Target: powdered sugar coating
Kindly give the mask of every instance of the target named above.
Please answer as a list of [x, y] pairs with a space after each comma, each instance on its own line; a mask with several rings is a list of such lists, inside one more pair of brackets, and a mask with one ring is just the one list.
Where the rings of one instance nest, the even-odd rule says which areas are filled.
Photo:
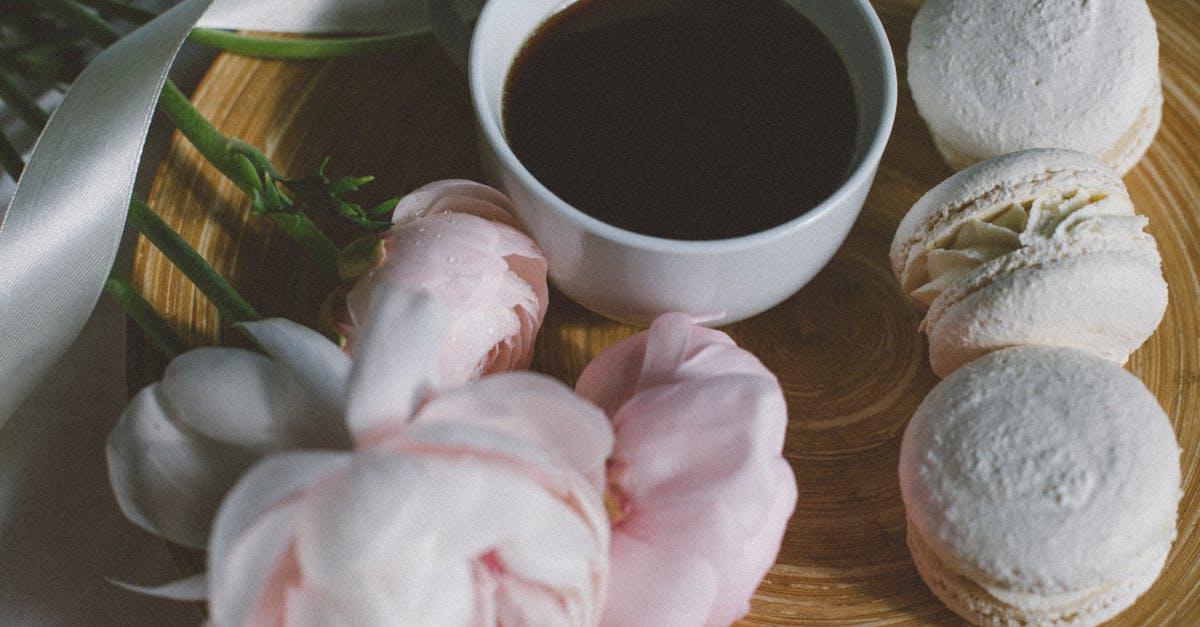
[[1036, 147], [1064, 147], [1095, 155], [1122, 174], [1139, 160], [1158, 129], [1162, 100], [1158, 69], [1158, 40], [1153, 16], [1144, 0], [1043, 0], [1035, 3], [976, 0], [927, 0], [915, 16], [908, 51], [908, 79], [915, 102], [948, 164], [956, 169], [1009, 152]]
[[901, 489], [911, 533], [939, 565], [1015, 605], [1034, 605], [1047, 598], [1119, 586], [1134, 578], [1145, 579], [1146, 566], [1165, 554], [1175, 536], [1176, 508], [1181, 497], [1179, 451], [1171, 425], [1155, 398], [1136, 377], [1110, 362], [1073, 349], [1027, 346], [998, 350], [968, 364], [936, 386], [917, 409], [903, 437], [899, 468]]
[[970, 361], [1000, 347], [1031, 344], [1077, 348], [1122, 365], [1156, 328], [1165, 311], [1167, 292], [1156, 258], [1138, 252], [1114, 250], [1037, 263], [1037, 250], [1009, 256], [1010, 267], [994, 274], [979, 276], [989, 282], [986, 286], [965, 292], [961, 300], [947, 300], [947, 307], [930, 312], [924, 327], [928, 337], [931, 369], [943, 378]]

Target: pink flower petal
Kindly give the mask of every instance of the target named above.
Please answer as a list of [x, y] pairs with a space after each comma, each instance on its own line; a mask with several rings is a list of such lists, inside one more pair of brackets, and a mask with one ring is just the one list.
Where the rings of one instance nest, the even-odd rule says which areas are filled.
[[[616, 438], [607, 482], [619, 508], [614, 524], [614, 545], [623, 547], [612, 555], [613, 588], [610, 592], [610, 607], [654, 605], [666, 614], [691, 612], [699, 603], [710, 608], [704, 619], [690, 624], [727, 625], [747, 613], [750, 596], [773, 562], [797, 495], [794, 477], [781, 452], [787, 424], [786, 405], [778, 381], [752, 354], [740, 348], [724, 333], [694, 325], [688, 316], [673, 314], [658, 318], [649, 329], [605, 350], [581, 373], [576, 390], [604, 407], [612, 417]], [[647, 574], [640, 586], [620, 582], [640, 576], [651, 559], [679, 564], [707, 563], [716, 582], [703, 603], [695, 596], [653, 592], [679, 588], [682, 569]], [[605, 622], [614, 625], [657, 625], [655, 620], [641, 621], [621, 613], [621, 622]]]
[[[409, 193], [399, 201], [393, 211], [393, 222], [398, 225], [435, 212], [453, 211], [464, 206], [469, 208], [470, 212], [486, 219], [505, 223], [515, 228], [519, 226], [513, 214], [510, 201], [502, 192], [489, 186], [465, 179], [446, 179], [427, 184]], [[448, 199], [456, 199], [459, 203], [450, 208], [443, 204]], [[477, 201], [468, 204], [464, 200]]]
[[613, 434], [607, 418], [598, 408], [581, 398], [560, 382], [547, 376], [533, 373], [509, 373], [489, 376], [464, 389], [449, 391], [435, 398], [422, 408], [414, 421], [419, 424], [455, 423], [472, 425], [508, 434], [552, 454], [588, 479], [599, 493], [603, 491], [606, 460], [613, 447]]
[[[647, 625], [658, 627], [692, 627], [704, 625], [711, 611], [717, 592], [717, 579], [712, 562], [697, 556], [677, 553], [661, 549], [651, 543], [645, 543], [628, 534], [617, 534], [613, 537], [610, 553], [611, 563], [620, 567], [610, 571], [609, 597], [610, 601], [606, 604], [601, 624], [616, 627]], [[663, 598], [671, 599], [671, 603], [662, 603]]]
[[291, 549], [293, 533], [302, 510], [300, 500], [305, 488], [348, 462], [349, 453], [317, 452], [296, 452], [270, 457], [252, 468], [228, 494], [215, 519], [208, 549], [210, 612], [215, 625], [242, 625], [247, 623], [258, 606], [262, 590], [280, 587], [280, 564]]
[[427, 425], [417, 423], [398, 431], [397, 438], [351, 454], [294, 453], [271, 458], [255, 467], [233, 491], [222, 508], [213, 537], [211, 583], [214, 624], [277, 624], [291, 616], [308, 625], [346, 620], [350, 624], [450, 624], [495, 625], [500, 617], [530, 625], [593, 625], [601, 614], [607, 577], [609, 526], [598, 494], [567, 465], [551, 463], [542, 469], [525, 461], [554, 457], [513, 436], [450, 420]]
[[355, 454], [337, 476], [309, 487], [305, 496], [304, 516], [297, 530], [297, 555], [305, 578], [321, 585], [339, 583], [338, 577], [361, 570], [363, 564], [374, 559], [393, 542], [397, 540], [401, 529], [425, 527], [428, 512], [412, 506], [413, 497], [425, 472], [423, 461], [417, 458], [368, 449]]
[[433, 183], [409, 194], [399, 203], [394, 214], [395, 227], [384, 237], [384, 257], [377, 268], [360, 278], [347, 295], [344, 317], [334, 321], [336, 329], [346, 337], [349, 350], [354, 351], [361, 326], [365, 322], [372, 292], [404, 287], [425, 291], [440, 298], [452, 312], [448, 334], [438, 355], [439, 371], [444, 386], [450, 387], [489, 373], [527, 368], [532, 358], [533, 344], [547, 307], [546, 260], [535, 243], [518, 229], [507, 198], [494, 189], [467, 181], [452, 180]]
[[243, 529], [227, 552], [221, 553], [221, 562], [210, 564], [209, 583], [209, 608], [211, 623], [220, 626], [275, 626], [283, 624], [285, 607], [264, 601], [286, 592], [297, 576], [292, 551], [291, 533], [301, 514], [300, 504], [285, 502], [264, 512]]

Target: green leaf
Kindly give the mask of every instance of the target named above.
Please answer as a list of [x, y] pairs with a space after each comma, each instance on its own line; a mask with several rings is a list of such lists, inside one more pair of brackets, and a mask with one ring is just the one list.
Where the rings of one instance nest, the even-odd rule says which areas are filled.
[[332, 194], [336, 195], [347, 192], [358, 190], [361, 186], [374, 180], [374, 176], [364, 176], [360, 177], [343, 177], [336, 179], [330, 184], [329, 189]]
[[251, 191], [251, 201], [253, 210], [252, 214], [258, 216], [267, 213], [267, 209], [262, 194], [256, 189]]
[[395, 205], [398, 199], [390, 199], [366, 211], [358, 204], [342, 198], [343, 194], [359, 190], [362, 186], [376, 179], [372, 176], [343, 176], [331, 180], [325, 173], [331, 158], [327, 156], [320, 163], [312, 175], [293, 180], [278, 178], [279, 182], [292, 194], [297, 205], [306, 210], [313, 210], [332, 214], [362, 230], [373, 233], [385, 230], [391, 226], [391, 222], [371, 219], [384, 211], [390, 211]]
[[383, 242], [378, 236], [370, 235], [351, 242], [340, 251], [338, 258], [338, 277], [344, 281], [351, 281], [377, 267], [382, 259], [383, 253]]
[[394, 210], [400, 199], [401, 198], [395, 197], [384, 201], [367, 211], [367, 215], [374, 217], [384, 215], [390, 215]]

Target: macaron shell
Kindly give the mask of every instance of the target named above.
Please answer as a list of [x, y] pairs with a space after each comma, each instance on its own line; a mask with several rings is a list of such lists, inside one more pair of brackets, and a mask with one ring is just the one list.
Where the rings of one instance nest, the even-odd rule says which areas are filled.
[[[1123, 174], [1133, 169], [1151, 146], [1161, 124], [1162, 116], [1163, 97], [1161, 84], [1152, 90], [1147, 96], [1149, 102], [1126, 131], [1112, 144], [1099, 155], [1098, 159], [1117, 173]], [[962, 170], [982, 161], [980, 157], [959, 151], [955, 146], [935, 133], [930, 133], [933, 143], [947, 165], [954, 170]]]
[[1155, 22], [1144, 0], [1045, 0], [1037, 3], [958, 0], [927, 0], [914, 17], [908, 52], [908, 79], [917, 109], [953, 167], [1027, 148], [1050, 146], [1070, 148], [1097, 156], [1104, 155], [1125, 136], [1160, 87], [1158, 80], [1158, 43]]
[[1025, 267], [1010, 263], [985, 285], [942, 307], [939, 301], [955, 296], [944, 292], [929, 313], [923, 326], [928, 338], [931, 368], [942, 379], [964, 364], [992, 350], [1019, 345], [1063, 346], [1082, 350], [1120, 365], [1155, 331], [1165, 312], [1169, 294], [1156, 255], [1134, 250], [1118, 250], [1063, 258]]
[[1051, 595], [1078, 592], [1139, 577], [1147, 560], [1173, 541], [1181, 478], [1178, 447], [1171, 424], [1154, 397], [1136, 377], [1110, 362], [1074, 349], [1030, 346], [997, 350], [966, 365], [934, 387], [912, 417], [902, 440], [899, 469], [901, 492], [911, 528], [943, 563], [980, 585], [1014, 594]]
[[[1006, 207], [1039, 198], [1067, 195], [1081, 189], [1129, 200], [1124, 184], [1115, 172], [1093, 157], [1076, 151], [1057, 149], [1032, 149], [1013, 153], [972, 166], [949, 177], [923, 195], [903, 217], [895, 232], [889, 253], [892, 268], [906, 295], [924, 283], [923, 254], [945, 244], [959, 227], [967, 221], [985, 219], [998, 213]], [[1135, 212], [1132, 204], [1127, 202], [1130, 216]]]
[[[1110, 146], [1106, 152], [1100, 155], [1100, 159], [1122, 175], [1133, 169], [1146, 153], [1153, 142], [1162, 121], [1162, 109], [1164, 102], [1161, 83], [1148, 96], [1149, 102], [1123, 136]], [[1161, 80], [1156, 74], [1156, 83]]]
[[1151, 586], [1161, 572], [1169, 553], [1169, 543], [1146, 557], [1143, 567], [1126, 579], [1097, 587], [1082, 593], [1042, 599], [1031, 598], [1028, 604], [1004, 600], [947, 565], [928, 547], [910, 521], [906, 541], [919, 575], [936, 597], [953, 611], [976, 625], [1014, 627], [1027, 627], [1031, 625], [1052, 625], [1060, 627], [1080, 627], [1097, 625], [1116, 616], [1126, 609]]

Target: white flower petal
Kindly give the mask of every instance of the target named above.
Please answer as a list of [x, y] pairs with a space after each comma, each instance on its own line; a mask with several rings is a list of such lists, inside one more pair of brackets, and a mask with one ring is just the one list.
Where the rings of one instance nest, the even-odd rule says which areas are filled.
[[138, 593], [178, 601], [204, 601], [207, 597], [207, 575], [200, 574], [153, 586], [142, 586], [113, 580], [109, 581], [119, 587]]
[[200, 348], [183, 354], [169, 363], [158, 386], [162, 402], [170, 415], [211, 438], [263, 454], [298, 447], [342, 447], [346, 442], [338, 436], [337, 415], [328, 413], [312, 402], [312, 396], [290, 373], [262, 354], [231, 348]]
[[288, 369], [302, 386], [309, 391], [313, 402], [319, 404], [326, 413], [337, 415], [342, 414], [347, 382], [351, 366], [351, 360], [338, 346], [314, 330], [289, 320], [280, 318], [274, 318], [253, 322], [248, 322], [241, 325], [270, 356], [276, 363]]
[[110, 479], [118, 504], [129, 519], [144, 528], [177, 543], [197, 547], [205, 545], [211, 523], [223, 496], [256, 457], [240, 448], [217, 442], [179, 425], [170, 418], [160, 403], [153, 387], [147, 387], [137, 394], [127, 407], [107, 439], [106, 452]]
[[375, 436], [381, 431], [407, 423], [418, 406], [437, 384], [437, 355], [450, 314], [433, 298], [421, 293], [401, 288], [374, 291], [367, 319], [357, 339], [354, 360], [347, 388], [346, 423], [355, 440], [361, 443]]

